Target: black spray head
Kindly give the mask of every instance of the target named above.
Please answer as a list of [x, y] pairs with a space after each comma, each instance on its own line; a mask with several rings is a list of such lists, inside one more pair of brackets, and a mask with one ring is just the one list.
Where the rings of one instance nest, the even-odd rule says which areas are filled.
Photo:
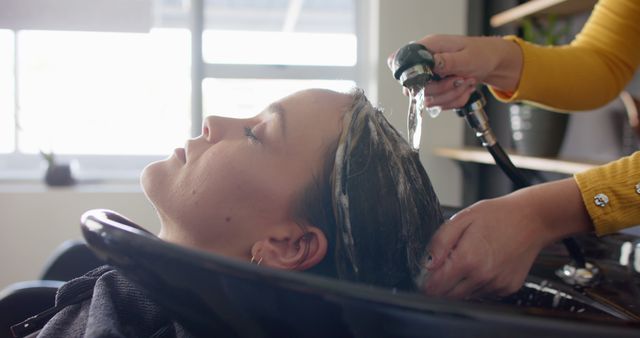
[[432, 53], [427, 50], [423, 45], [415, 43], [411, 43], [404, 46], [397, 51], [388, 65], [392, 72], [395, 79], [399, 81], [404, 87], [411, 88], [418, 86], [422, 86], [432, 80], [440, 80], [439, 76], [432, 71], [435, 65], [434, 59]]

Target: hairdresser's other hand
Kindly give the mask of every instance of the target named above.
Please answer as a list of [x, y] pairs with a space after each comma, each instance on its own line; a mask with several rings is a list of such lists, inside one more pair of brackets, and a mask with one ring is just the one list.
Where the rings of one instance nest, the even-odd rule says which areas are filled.
[[521, 286], [534, 260], [543, 247], [560, 239], [576, 233], [591, 231], [593, 226], [584, 205], [576, 183], [570, 178], [519, 190], [503, 197], [481, 201], [461, 211], [439, 229], [428, 246], [432, 259], [428, 267], [429, 276], [423, 288], [424, 292], [429, 295], [437, 295], [453, 298], [465, 298], [473, 296], [493, 295], [504, 296], [517, 291]]
[[415, 42], [422, 44], [433, 53], [435, 61], [435, 72], [443, 78], [451, 78], [455, 80], [449, 81], [432, 82], [425, 87], [425, 94], [429, 99], [428, 106], [440, 106], [444, 109], [458, 108], [465, 104], [472, 91], [468, 90], [461, 91], [457, 85], [461, 79], [466, 84], [484, 83], [504, 91], [513, 91], [517, 88], [522, 68], [522, 51], [516, 43], [497, 37], [474, 37], [450, 35], [428, 35]]

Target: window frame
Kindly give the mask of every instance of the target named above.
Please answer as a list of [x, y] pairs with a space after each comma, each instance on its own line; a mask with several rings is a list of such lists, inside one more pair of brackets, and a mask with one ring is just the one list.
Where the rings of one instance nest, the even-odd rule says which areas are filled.
[[[208, 78], [225, 79], [289, 79], [312, 80], [351, 80], [368, 93], [369, 98], [375, 102], [377, 97], [374, 85], [376, 77], [376, 61], [369, 58], [373, 38], [377, 33], [375, 26], [371, 24], [376, 18], [377, 1], [355, 0], [355, 31], [357, 42], [357, 60], [354, 66], [262, 65], [252, 64], [247, 65], [210, 63], [204, 62], [202, 50], [202, 38], [204, 31], [204, 0], [190, 0], [188, 20], [191, 37], [191, 93], [190, 104], [191, 138], [200, 135], [203, 118], [203, 81]], [[80, 169], [78, 179], [95, 181], [138, 180], [140, 172], [148, 163], [166, 158], [166, 155], [91, 155], [68, 154], [56, 157], [61, 161], [78, 163]], [[45, 168], [44, 161], [39, 154], [26, 154], [15, 151], [14, 152], [0, 155], [0, 180], [29, 180], [40, 179], [44, 174]], [[19, 78], [18, 38], [17, 30], [13, 30], [14, 34], [14, 89], [13, 93], [15, 102], [14, 113], [16, 121], [19, 114], [19, 88], [18, 84]], [[14, 140], [17, 149], [17, 132]]]

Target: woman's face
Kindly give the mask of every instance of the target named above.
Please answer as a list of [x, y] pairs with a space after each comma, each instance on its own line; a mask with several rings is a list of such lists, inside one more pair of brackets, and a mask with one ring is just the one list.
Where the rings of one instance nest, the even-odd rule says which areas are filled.
[[162, 224], [161, 237], [172, 242], [245, 259], [251, 256], [251, 245], [264, 238], [286, 238], [296, 220], [292, 219], [292, 208], [297, 196], [311, 181], [313, 176], [319, 174], [328, 146], [337, 140], [341, 131], [343, 113], [351, 103], [351, 96], [325, 90], [314, 89], [295, 93], [275, 102], [253, 118], [245, 119], [233, 119], [210, 116], [204, 121], [202, 135], [187, 141], [185, 148], [178, 148], [168, 159], [152, 163], [143, 170], [142, 179], [143, 189], [159, 214]]

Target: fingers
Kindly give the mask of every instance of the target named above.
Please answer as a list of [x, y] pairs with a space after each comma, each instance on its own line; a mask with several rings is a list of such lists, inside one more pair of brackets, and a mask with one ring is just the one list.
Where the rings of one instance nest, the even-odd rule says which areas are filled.
[[390, 70], [394, 69], [393, 68], [393, 59], [394, 59], [397, 52], [397, 50], [396, 50], [388, 56], [387, 61], [387, 65]]
[[424, 292], [429, 295], [451, 296], [457, 298], [463, 298], [467, 296], [484, 284], [483, 274], [478, 274], [478, 263], [476, 257], [470, 254], [470, 247], [464, 243], [465, 239], [461, 238], [458, 245], [449, 255], [441, 267], [436, 270], [431, 271], [429, 277], [424, 286]]
[[472, 75], [473, 69], [469, 68], [470, 63], [469, 56], [463, 51], [458, 52], [444, 53], [434, 54], [435, 72], [442, 77], [453, 75], [464, 77], [468, 77]]
[[451, 286], [454, 286], [460, 282], [460, 278], [454, 281], [447, 280], [451, 275], [455, 276], [461, 274], [455, 271], [461, 267], [452, 264], [450, 259], [446, 259], [442, 266], [439, 269], [431, 271], [425, 284], [423, 284], [423, 292], [428, 295], [437, 296], [443, 295], [450, 290]]
[[450, 256], [440, 268], [431, 272], [427, 281], [423, 286], [423, 290], [425, 294], [435, 296], [442, 296], [454, 299], [467, 299], [473, 296], [479, 296], [487, 293], [494, 294], [496, 291], [496, 287], [493, 283], [494, 275], [487, 270], [482, 259], [472, 255], [473, 249], [463, 239], [458, 247], [454, 249]]
[[466, 103], [470, 95], [475, 89], [476, 80], [472, 79], [463, 80], [460, 78], [452, 78], [455, 80], [444, 80], [429, 86], [425, 91], [426, 96], [425, 99], [426, 106], [438, 106], [444, 109], [453, 109], [463, 107]]
[[428, 295], [439, 296], [456, 299], [466, 299], [472, 297], [478, 297], [490, 295], [501, 296], [507, 296], [517, 291], [522, 285], [530, 266], [524, 262], [518, 262], [523, 265], [516, 266], [502, 263], [497, 267], [491, 263], [492, 259], [486, 256], [478, 256], [478, 252], [489, 253], [488, 247], [477, 246], [476, 237], [465, 233], [442, 266], [436, 270], [430, 270], [428, 278], [423, 286], [423, 292]]
[[477, 294], [487, 283], [470, 278], [465, 278], [455, 285], [450, 289], [443, 294], [445, 297], [453, 299], [466, 299]]
[[465, 47], [465, 43], [464, 39], [458, 36], [452, 35], [447, 35], [436, 34], [432, 35], [428, 35], [417, 41], [416, 42], [421, 44], [425, 46], [430, 52], [434, 53], [455, 52], [461, 50]]
[[472, 93], [476, 90], [475, 86], [471, 86], [466, 87], [462, 93], [460, 95], [448, 102], [440, 104], [441, 108], [446, 110], [447, 109], [455, 109], [464, 107]]
[[[470, 232], [469, 228], [473, 223], [477, 206], [473, 206], [463, 210], [451, 218], [449, 222], [442, 226], [434, 236], [430, 245], [430, 250], [436, 261], [439, 266], [430, 269], [429, 277], [422, 289], [427, 295], [438, 295], [456, 298], [466, 298], [485, 286], [488, 281], [493, 277], [489, 270], [491, 260], [486, 257], [478, 257], [479, 252], [487, 253], [486, 243], [478, 240], [477, 236]], [[442, 261], [443, 253], [446, 257]]]
[[438, 269], [445, 261], [451, 251], [455, 246], [466, 229], [470, 224], [468, 218], [463, 216], [467, 213], [466, 209], [451, 217], [451, 219], [443, 224], [434, 235], [431, 240], [428, 247], [429, 253], [431, 257], [431, 262], [428, 264], [427, 269], [432, 270]]
[[464, 78], [452, 76], [453, 77], [448, 77], [443, 79], [439, 81], [432, 81], [428, 83], [425, 87], [425, 94], [431, 96], [437, 96], [451, 91], [465, 84], [465, 80]]

